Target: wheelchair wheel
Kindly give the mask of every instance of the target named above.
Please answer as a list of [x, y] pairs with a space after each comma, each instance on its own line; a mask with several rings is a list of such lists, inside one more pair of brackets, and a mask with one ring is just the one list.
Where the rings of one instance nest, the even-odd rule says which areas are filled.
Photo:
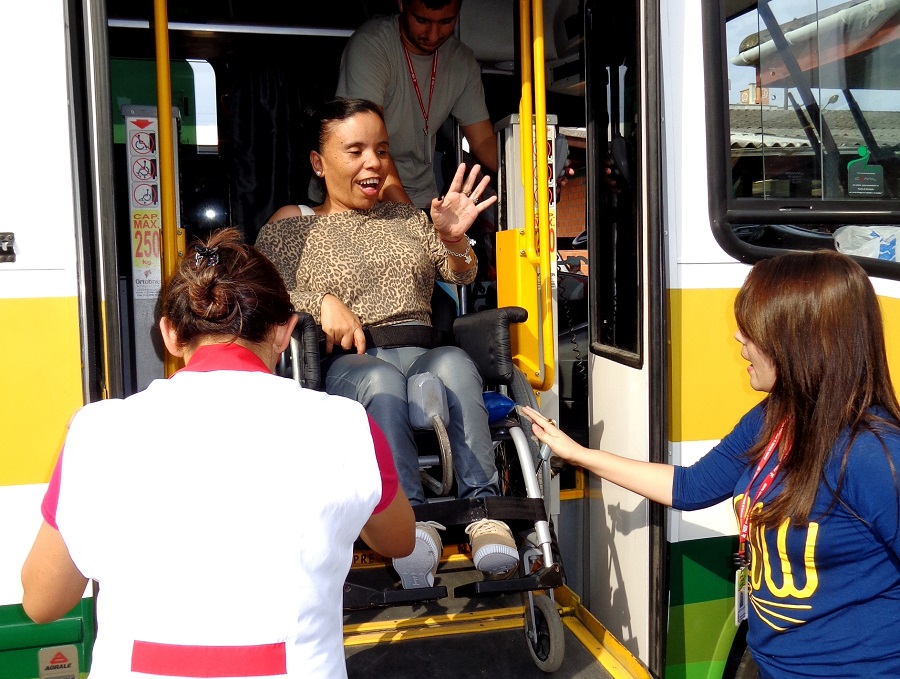
[[[526, 405], [540, 411], [534, 391], [526, 376], [520, 369], [516, 367], [513, 374], [513, 380], [509, 388], [511, 398], [519, 405]], [[523, 431], [527, 437], [535, 467], [540, 461], [540, 446], [537, 440], [533, 435], [531, 421], [517, 414], [517, 418]]]
[[420, 469], [420, 476], [424, 485], [436, 495], [442, 497], [448, 494], [453, 484], [454, 470], [451, 447], [448, 433], [440, 417], [434, 416], [433, 421], [434, 432], [437, 438], [440, 454], [440, 461], [442, 472], [440, 480], [437, 479], [424, 469]]
[[[495, 443], [495, 459], [500, 476], [501, 494], [510, 497], [527, 497], [523, 474], [515, 446], [511, 440], [500, 440]], [[523, 372], [515, 367], [512, 382], [509, 387], [509, 397], [518, 405], [527, 405], [539, 410], [534, 391]], [[531, 422], [526, 418], [515, 413], [514, 417], [525, 435], [531, 456], [536, 467], [540, 459], [539, 445], [532, 433]]]
[[564, 628], [557, 608], [553, 600], [549, 596], [539, 595], [533, 595], [529, 593], [525, 598], [530, 601], [530, 606], [526, 605], [525, 614], [525, 635], [531, 657], [539, 669], [547, 673], [551, 673], [555, 671], [561, 666], [565, 651], [565, 641]]

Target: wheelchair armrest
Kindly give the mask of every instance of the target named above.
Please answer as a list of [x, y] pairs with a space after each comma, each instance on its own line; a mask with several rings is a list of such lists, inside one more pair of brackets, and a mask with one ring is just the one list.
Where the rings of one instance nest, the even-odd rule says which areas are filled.
[[295, 370], [299, 368], [300, 376], [300, 383], [307, 389], [320, 390], [322, 386], [320, 362], [319, 330], [312, 316], [304, 312], [297, 312], [298, 322], [293, 332], [292, 339], [296, 339], [299, 344], [299, 357], [292, 354], [291, 363]]
[[478, 367], [485, 381], [492, 384], [510, 384], [513, 379], [515, 366], [512, 360], [511, 342], [509, 328], [511, 324], [524, 322], [528, 316], [527, 311], [521, 307], [512, 306], [466, 314], [456, 318], [453, 323], [453, 332], [455, 343], [469, 354]]

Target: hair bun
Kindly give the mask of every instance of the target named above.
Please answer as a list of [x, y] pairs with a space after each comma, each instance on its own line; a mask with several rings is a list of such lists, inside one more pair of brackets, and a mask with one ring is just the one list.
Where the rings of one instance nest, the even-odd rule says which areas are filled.
[[205, 271], [201, 270], [199, 277], [189, 283], [189, 292], [191, 300], [191, 311], [198, 317], [212, 323], [227, 322], [233, 314], [235, 309], [235, 296], [229, 281], [219, 278], [214, 270]]
[[167, 289], [160, 313], [169, 318], [176, 330], [180, 345], [192, 345], [207, 337], [219, 339], [225, 337], [239, 338], [254, 343], [263, 342], [272, 326], [284, 324], [294, 312], [285, 285], [273, 264], [254, 248], [242, 243], [241, 234], [234, 228], [214, 231], [206, 240], [191, 245]]

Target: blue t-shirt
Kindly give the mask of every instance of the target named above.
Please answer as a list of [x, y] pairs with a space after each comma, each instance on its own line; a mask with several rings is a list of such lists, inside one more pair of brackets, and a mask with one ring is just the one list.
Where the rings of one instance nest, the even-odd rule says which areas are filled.
[[[832, 452], [806, 527], [793, 527], [787, 522], [759, 533], [751, 523], [749, 540], [752, 555], [748, 645], [765, 677], [900, 677], [900, 576], [900, 496], [897, 489], [900, 472], [900, 431], [885, 425], [877, 428], [882, 439], [870, 432], [862, 432], [854, 442], [849, 456], [839, 502], [832, 504], [842, 459], [849, 437], [843, 433]], [[746, 453], [755, 443], [762, 428], [764, 412], [762, 403], [744, 416], [731, 433], [696, 464], [674, 469], [673, 508], [686, 510], [706, 507], [732, 496], [736, 507], [756, 468], [746, 460]], [[774, 455], [750, 488], [751, 499], [777, 460]], [[756, 506], [771, 501], [782, 489], [777, 478]]]

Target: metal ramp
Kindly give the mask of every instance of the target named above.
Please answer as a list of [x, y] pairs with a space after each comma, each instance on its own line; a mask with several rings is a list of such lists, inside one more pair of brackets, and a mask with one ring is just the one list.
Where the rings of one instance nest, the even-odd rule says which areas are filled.
[[[419, 603], [345, 612], [344, 637], [348, 676], [353, 679], [381, 676], [393, 679], [440, 679], [482, 677], [526, 679], [551, 676], [563, 679], [630, 679], [650, 676], [643, 666], [615, 643], [595, 621], [583, 621], [584, 614], [574, 594], [561, 587], [556, 600], [561, 609], [565, 639], [565, 654], [561, 667], [550, 676], [533, 663], [524, 629], [524, 608], [521, 594], [506, 594], [483, 597], [450, 597]], [[451, 590], [481, 577], [466, 559], [460, 557], [442, 563], [435, 584]], [[365, 576], [380, 581], [390, 577], [383, 568], [374, 568]]]
[[610, 673], [584, 648], [570, 632], [566, 633], [566, 656], [561, 667], [551, 675], [545, 674], [532, 662], [527, 649], [522, 627], [516, 630], [476, 632], [388, 644], [380, 644], [348, 648], [347, 666], [349, 679], [360, 679], [378, 676], [396, 679], [465, 679], [479, 677], [528, 679], [535, 678], [594, 678], [611, 679], [620, 675]]

